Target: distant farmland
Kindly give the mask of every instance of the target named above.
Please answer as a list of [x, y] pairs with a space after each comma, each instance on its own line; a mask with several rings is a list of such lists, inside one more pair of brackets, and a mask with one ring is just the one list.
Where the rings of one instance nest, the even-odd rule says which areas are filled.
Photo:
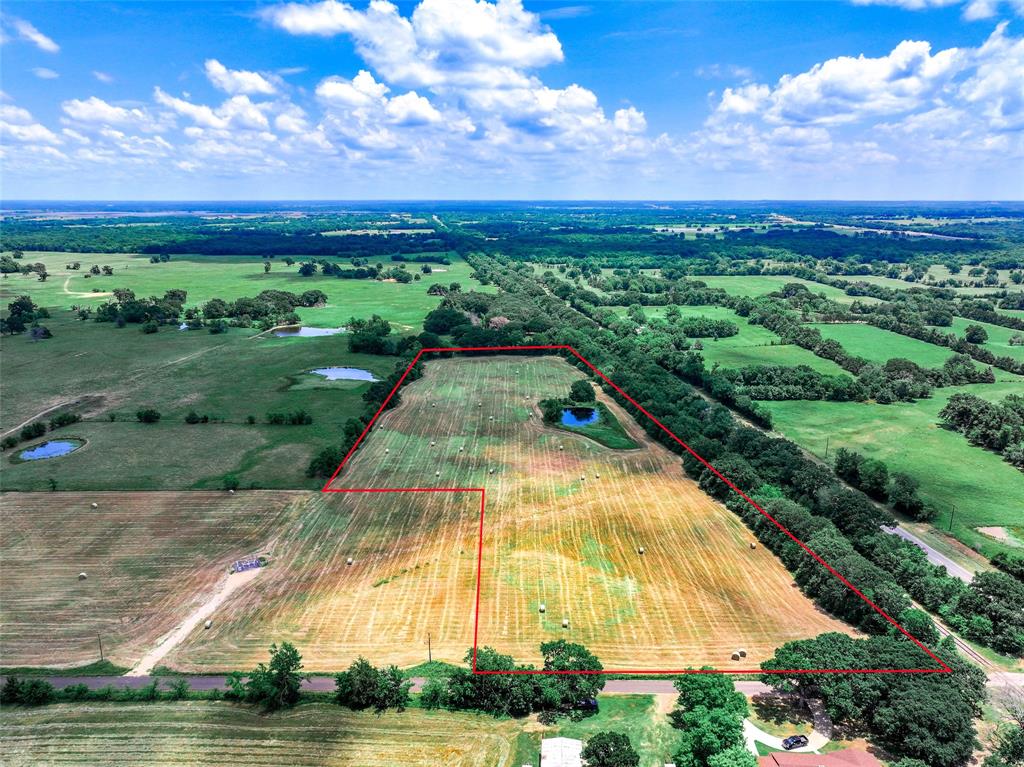
[[[564, 395], [580, 374], [559, 358], [489, 357], [429, 361], [424, 377], [403, 389], [401, 405], [385, 415], [335, 483], [335, 487], [486, 487], [487, 495], [479, 642], [536, 663], [539, 642], [561, 637], [584, 642], [610, 667], [671, 668], [707, 664], [728, 669], [733, 649], [747, 649], [746, 667], [757, 664], [786, 640], [851, 629], [818, 611], [796, 588], [782, 565], [762, 547], [750, 550], [751, 535], [732, 513], [703, 494], [681, 470], [679, 458], [652, 444], [623, 410], [611, 407], [642, 448], [615, 452], [582, 437], [544, 427], [534, 406], [538, 399]], [[271, 567], [225, 605], [210, 631], [198, 631], [170, 657], [173, 666], [185, 669], [239, 668], [264, 658], [269, 641], [287, 639], [301, 647], [310, 670], [337, 670], [362, 653], [380, 663], [414, 664], [426, 659], [428, 633], [435, 659], [459, 661], [472, 643], [480, 496], [474, 493], [328, 494], [311, 500], [297, 523], [281, 534]]]

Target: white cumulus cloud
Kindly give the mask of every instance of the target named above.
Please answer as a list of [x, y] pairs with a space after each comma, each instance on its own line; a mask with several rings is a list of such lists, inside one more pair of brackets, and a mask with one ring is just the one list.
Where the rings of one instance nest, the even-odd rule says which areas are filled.
[[219, 89], [231, 95], [246, 94], [257, 94], [270, 95], [275, 93], [277, 89], [273, 83], [261, 74], [251, 71], [229, 69], [215, 59], [206, 59], [205, 64], [205, 73], [212, 84]]

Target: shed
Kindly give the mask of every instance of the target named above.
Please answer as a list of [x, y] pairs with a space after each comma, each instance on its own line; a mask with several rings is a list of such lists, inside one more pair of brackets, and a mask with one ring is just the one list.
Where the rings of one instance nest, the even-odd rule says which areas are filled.
[[583, 763], [582, 759], [583, 741], [574, 739], [561, 737], [542, 739], [541, 748], [541, 756], [540, 763], [541, 767], [582, 767]]

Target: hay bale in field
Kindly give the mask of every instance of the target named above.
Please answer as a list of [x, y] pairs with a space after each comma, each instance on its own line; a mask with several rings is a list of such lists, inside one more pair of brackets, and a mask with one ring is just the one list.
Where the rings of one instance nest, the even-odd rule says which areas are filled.
[[600, 474], [599, 473], [595, 473], [595, 478], [598, 479], [600, 478]]
[[489, 470], [489, 474], [493, 474], [494, 473], [494, 469], [492, 468], [490, 469]]
[[435, 477], [439, 477], [440, 473], [439, 471], [435, 471]]
[[78, 581], [83, 581], [87, 579], [87, 574], [84, 572], [80, 572], [78, 576]]
[[539, 613], [545, 613], [546, 611], [546, 606], [544, 603], [540, 603], [539, 608]]
[[212, 620], [208, 619], [207, 619], [204, 624], [204, 630], [207, 630], [211, 628], [212, 624]]
[[353, 559], [352, 557], [348, 557], [346, 563], [347, 566], [351, 566], [353, 563]]
[[645, 549], [643, 546], [639, 546], [638, 548], [638, 552], [641, 556], [642, 555], [645, 553]]
[[386, 453], [384, 454], [389, 454], [389, 448], [386, 448], [384, 452]]
[[756, 542], [753, 542], [753, 541], [749, 543], [749, 548], [752, 550], [756, 549]]
[[747, 657], [747, 651], [742, 648], [738, 650], [738, 652], [741, 658], [743, 658]]
[[582, 475], [581, 474], [580, 481], [585, 481], [586, 479], [586, 477]]
[[558, 449], [560, 450], [558, 451], [562, 451], [564, 449], [562, 445], [559, 445]]
[[228, 492], [230, 494], [234, 494], [234, 489], [229, 489]]
[[734, 651], [731, 656], [732, 661], [736, 661], [740, 659], [740, 656], [738, 651]]
[[464, 451], [464, 447], [460, 447], [459, 450], [460, 453]]
[[435, 446], [435, 441], [431, 441], [430, 444], [431, 447]]
[[569, 626], [569, 619], [567, 618], [563, 618], [562, 621], [562, 628], [568, 628]]
[[96, 509], [98, 508], [98, 504], [94, 502], [90, 504], [92, 509]]

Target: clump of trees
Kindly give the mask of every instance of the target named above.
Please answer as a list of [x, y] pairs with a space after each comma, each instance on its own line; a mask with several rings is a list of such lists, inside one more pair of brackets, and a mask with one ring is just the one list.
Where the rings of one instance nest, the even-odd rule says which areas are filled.
[[1000, 453], [1006, 461], [1024, 471], [1024, 397], [1017, 395], [1009, 395], [999, 403], [993, 403], [972, 394], [958, 393], [952, 396], [938, 416], [949, 426], [967, 437], [971, 443]]
[[756, 759], [745, 751], [743, 740], [743, 721], [749, 713], [746, 697], [735, 689], [732, 679], [724, 675], [708, 674], [687, 674], [677, 678], [673, 684], [679, 693], [675, 708], [670, 715], [672, 725], [682, 731], [681, 743], [674, 756], [674, 762], [682, 767], [756, 767]]
[[376, 668], [361, 656], [357, 661], [353, 662], [346, 671], [336, 675], [335, 680], [336, 687], [335, 702], [355, 710], [361, 710], [372, 708], [379, 714], [391, 708], [401, 712], [409, 705], [412, 681], [404, 678], [400, 670], [394, 665], [384, 668]]
[[235, 672], [228, 676], [229, 691], [226, 698], [260, 705], [267, 710], [276, 710], [293, 706], [299, 701], [301, 685], [306, 677], [301, 671], [303, 667], [301, 654], [291, 643], [284, 642], [279, 646], [275, 644], [271, 645], [269, 663], [261, 663], [244, 677], [240, 672]]
[[581, 755], [588, 767], [638, 767], [640, 759], [639, 755], [633, 747], [627, 734], [608, 731], [597, 733], [589, 738], [582, 750]]
[[313, 417], [306, 411], [301, 409], [296, 411], [285, 413], [272, 412], [266, 414], [266, 422], [271, 425], [309, 425], [313, 423]]
[[[819, 697], [836, 725], [860, 727], [894, 756], [919, 760], [929, 767], [960, 767], [968, 763], [977, 744], [974, 720], [981, 715], [981, 703], [986, 698], [984, 673], [957, 654], [952, 638], [946, 638], [935, 649], [936, 654], [952, 669], [952, 673], [843, 675], [832, 673], [765, 674], [761, 680], [782, 692]], [[875, 636], [865, 639], [854, 639], [843, 634], [829, 633], [813, 639], [790, 642], [778, 649], [773, 657], [760, 665], [763, 670], [856, 669], [873, 668], [905, 669], [934, 668], [935, 662], [904, 638]]]
[[[587, 713], [579, 707], [585, 702], [595, 700], [605, 681], [600, 661], [582, 645], [558, 640], [540, 644], [544, 671], [584, 671], [589, 673], [544, 675], [528, 674], [474, 674], [469, 668], [457, 667], [444, 678], [433, 677], [422, 690], [421, 703], [425, 708], [444, 708], [450, 710], [478, 710], [501, 716], [523, 716], [537, 711], [545, 722], [561, 716], [582, 717]], [[516, 664], [511, 656], [501, 654], [489, 647], [478, 648], [475, 669], [485, 671], [531, 671], [533, 666]], [[473, 662], [473, 651], [469, 650], [464, 658], [467, 665]]]
[[23, 294], [8, 304], [8, 313], [6, 317], [0, 318], [0, 333], [7, 334], [16, 334], [24, 332], [28, 329], [38, 330], [38, 333], [33, 333], [33, 338], [49, 338], [53, 335], [46, 327], [39, 324], [39, 320], [49, 318], [50, 314], [46, 309], [35, 304], [29, 296]]
[[900, 472], [890, 473], [886, 464], [882, 460], [867, 458], [858, 452], [839, 447], [836, 452], [834, 462], [835, 472], [840, 478], [879, 501], [889, 501], [896, 510], [921, 520], [933, 519], [938, 511], [932, 506], [926, 506], [918, 495], [919, 482], [909, 475]]

